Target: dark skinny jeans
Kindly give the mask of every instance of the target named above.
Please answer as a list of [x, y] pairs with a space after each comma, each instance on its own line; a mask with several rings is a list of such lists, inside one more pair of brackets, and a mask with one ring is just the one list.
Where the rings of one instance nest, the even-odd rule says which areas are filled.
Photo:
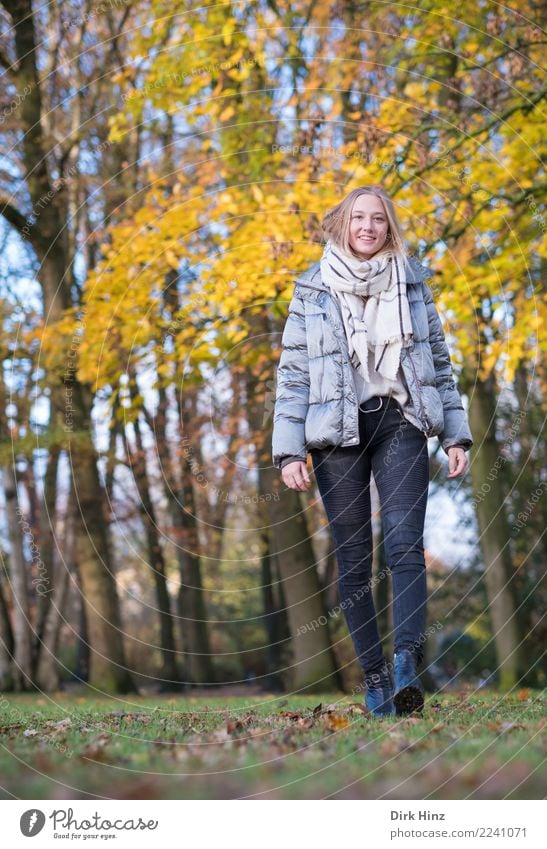
[[360, 443], [354, 447], [330, 447], [310, 450], [317, 483], [333, 536], [338, 564], [338, 585], [341, 604], [361, 667], [365, 673], [375, 672], [385, 661], [377, 626], [371, 583], [373, 542], [371, 520], [370, 477], [372, 471], [379, 494], [383, 527], [386, 562], [392, 577], [393, 604], [394, 650], [411, 649], [419, 665], [423, 658], [427, 587], [423, 543], [423, 533], [429, 481], [429, 462], [426, 436], [404, 417], [396, 399], [381, 396], [381, 407], [379, 395], [360, 405], [359, 420]]

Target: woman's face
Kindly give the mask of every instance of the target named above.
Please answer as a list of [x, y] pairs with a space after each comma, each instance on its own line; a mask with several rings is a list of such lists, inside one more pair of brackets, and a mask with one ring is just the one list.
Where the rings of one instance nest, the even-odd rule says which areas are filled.
[[359, 196], [355, 201], [352, 210], [350, 222], [349, 244], [355, 253], [362, 259], [369, 259], [384, 246], [388, 229], [388, 221], [381, 201], [377, 196], [364, 194]]

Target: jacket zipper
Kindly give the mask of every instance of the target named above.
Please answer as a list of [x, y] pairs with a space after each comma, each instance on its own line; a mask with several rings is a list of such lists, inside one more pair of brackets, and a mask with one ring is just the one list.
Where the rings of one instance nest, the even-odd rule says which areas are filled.
[[[356, 402], [354, 408], [356, 410], [357, 432], [357, 437], [358, 439], [359, 421], [359, 416], [358, 412], [359, 408], [359, 403], [357, 399], [357, 393], [354, 374], [353, 373], [353, 367], [350, 359], [348, 358], [348, 366], [351, 376], [351, 382], [353, 389], [353, 394]], [[344, 335], [343, 326], [343, 321], [340, 307], [335, 297], [330, 295], [336, 306], [336, 309], [340, 317], [342, 330], [342, 335]], [[335, 327], [333, 327], [333, 331], [338, 340], [342, 351], [342, 341]], [[313, 289], [317, 287], [309, 287]], [[348, 351], [348, 356], [349, 358], [349, 349]], [[347, 442], [343, 444], [348, 444]]]
[[[421, 398], [419, 396], [419, 392], [417, 392], [420, 404], [420, 416], [422, 423], [425, 427], [427, 432], [430, 430], [431, 426], [427, 418], [422, 402]], [[409, 361], [414, 375], [416, 385], [418, 391], [420, 384], [417, 375], [414, 363], [410, 355], [407, 352], [405, 355]]]
[[[350, 360], [348, 360], [348, 366], [351, 376], [351, 382], [353, 389], [353, 394], [356, 401], [355, 407], [356, 411], [356, 419], [358, 424], [359, 417], [358, 414], [359, 404], [357, 400], [357, 393], [354, 375], [353, 372], [353, 367]], [[341, 324], [343, 321], [340, 307], [336, 299], [328, 290], [307, 284], [298, 284], [306, 287], [327, 293], [331, 298], [335, 304], [336, 309], [340, 317]], [[342, 341], [337, 331], [336, 327], [333, 326], [333, 331], [340, 345], [342, 351]], [[353, 444], [345, 442], [342, 444]]]

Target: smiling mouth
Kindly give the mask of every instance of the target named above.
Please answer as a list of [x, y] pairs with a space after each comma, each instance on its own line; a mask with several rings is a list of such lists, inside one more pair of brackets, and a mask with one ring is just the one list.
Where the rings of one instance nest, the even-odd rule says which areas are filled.
[[363, 237], [359, 237], [360, 240], [365, 241], [374, 241], [375, 239], [375, 237], [365, 237], [361, 236]]

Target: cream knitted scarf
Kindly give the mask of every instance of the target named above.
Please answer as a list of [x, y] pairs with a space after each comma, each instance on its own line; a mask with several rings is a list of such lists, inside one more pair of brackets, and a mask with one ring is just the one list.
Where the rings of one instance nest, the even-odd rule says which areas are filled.
[[406, 279], [403, 261], [392, 250], [370, 260], [360, 260], [347, 254], [327, 241], [320, 263], [322, 281], [336, 293], [339, 299], [351, 358], [354, 366], [360, 368], [364, 378], [368, 382], [368, 350], [374, 351], [374, 368], [387, 379], [394, 380], [399, 369], [401, 348], [412, 344], [413, 334], [406, 288]]

